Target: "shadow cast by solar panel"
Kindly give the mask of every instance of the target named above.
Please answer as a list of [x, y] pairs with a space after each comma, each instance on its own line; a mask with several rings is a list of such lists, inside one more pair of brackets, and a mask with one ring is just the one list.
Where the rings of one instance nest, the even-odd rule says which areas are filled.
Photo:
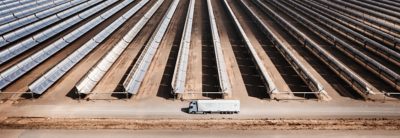
[[119, 99], [130, 99], [133, 95], [129, 93], [123, 94], [125, 93], [112, 93], [111, 96]]
[[243, 81], [245, 85], [248, 96], [261, 99], [265, 99], [270, 98], [268, 94], [268, 90], [261, 76], [261, 74], [257, 67], [256, 68], [256, 64], [251, 58], [251, 54], [248, 50], [244, 45], [232, 45], [233, 51], [234, 49], [234, 54], [236, 58]]
[[27, 99], [36, 99], [42, 96], [38, 94], [26, 93], [24, 93], [20, 95], [20, 98]]
[[207, 97], [211, 99], [223, 99], [223, 94], [222, 93], [220, 94], [215, 94], [203, 93], [202, 96]]
[[[171, 58], [172, 55], [176, 55], [177, 53], [178, 52], [174, 53], [171, 52], [170, 57], [168, 60], [167, 65], [163, 74], [163, 76], [157, 93], [157, 97], [160, 97], [165, 99], [169, 99], [174, 98], [173, 94], [172, 93], [172, 88], [171, 84], [174, 70], [175, 63], [175, 59], [177, 58]], [[173, 49], [178, 49], [178, 46], [173, 46], [172, 50]]]
[[165, 68], [161, 82], [159, 88], [158, 87], [157, 97], [160, 97], [165, 99], [169, 99], [174, 98], [173, 94], [170, 92], [172, 92], [172, 88], [171, 84], [176, 62], [176, 59], [179, 47], [175, 45], [175, 46], [172, 47], [171, 52], [168, 59], [167, 64]]
[[110, 93], [112, 97], [114, 97], [118, 99], [130, 99], [133, 95], [134, 94], [126, 93], [121, 93], [125, 91], [125, 89], [124, 89], [122, 84], [123, 84], [124, 81], [127, 76], [128, 75], [124, 75], [123, 79], [120, 80], [122, 81], [120, 81], [118, 86], [114, 89], [114, 92]]
[[68, 92], [65, 96], [70, 98], [73, 99], [77, 99], [86, 97], [86, 95], [84, 94], [79, 94], [78, 95], [77, 90], [78, 89], [74, 88]]
[[[157, 96], [165, 99], [169, 99], [174, 98], [173, 94], [172, 93], [172, 86], [171, 86], [173, 74], [174, 74], [174, 70], [176, 65], [176, 63], [179, 47], [178, 45], [173, 45], [171, 49], [167, 63], [165, 68], [161, 82], [157, 93]], [[178, 32], [180, 32], [179, 30]]]

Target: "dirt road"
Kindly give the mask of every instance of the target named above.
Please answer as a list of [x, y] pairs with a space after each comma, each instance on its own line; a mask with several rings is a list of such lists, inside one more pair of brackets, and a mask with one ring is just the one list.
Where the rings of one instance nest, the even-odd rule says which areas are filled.
[[136, 131], [128, 130], [117, 130], [113, 129], [101, 130], [34, 130], [22, 130], [9, 129], [5, 130], [0, 130], [4, 137], [19, 137], [23, 138], [38, 137], [48, 137], [52, 138], [56, 136], [59, 138], [70, 137], [81, 138], [79, 137], [86, 138], [113, 137], [126, 138], [138, 137], [141, 138], [164, 138], [167, 136], [177, 138], [185, 138], [189, 137], [194, 138], [212, 138], [216, 137], [223, 138], [237, 138], [242, 137], [263, 138], [268, 137], [291, 138], [321, 138], [319, 137], [330, 138], [345, 137], [352, 138], [356, 137], [369, 138], [383, 137], [392, 138], [396, 138], [400, 133], [399, 131], [389, 131], [381, 130], [377, 131], [361, 130], [325, 130], [321, 131], [311, 130], [284, 131], [278, 130], [264, 130], [248, 131], [226, 130], [134, 130]]
[[107, 118], [109, 119], [102, 118], [98, 119], [82, 118], [23, 118], [8, 118], [0, 122], [0, 128], [5, 129], [119, 129], [142, 130], [144, 129], [149, 130], [165, 129], [170, 130], [243, 130], [400, 130], [400, 120], [396, 119], [319, 119], [321, 120], [315, 119], [294, 120], [286, 119], [237, 119], [196, 119], [192, 120], [182, 119], [118, 119]]

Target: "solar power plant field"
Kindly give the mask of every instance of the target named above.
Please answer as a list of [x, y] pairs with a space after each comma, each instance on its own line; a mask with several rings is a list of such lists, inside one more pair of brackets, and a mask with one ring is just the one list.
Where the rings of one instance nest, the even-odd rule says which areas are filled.
[[[372, 122], [377, 119], [389, 119], [389, 124], [381, 123], [383, 129], [400, 130], [400, 0], [0, 0], [0, 120], [1, 128], [42, 128], [34, 123], [48, 123], [45, 128], [75, 126], [80, 125], [63, 122], [57, 119], [73, 118], [83, 122], [97, 123], [89, 118], [118, 119], [110, 121], [123, 122], [120, 118], [151, 119], [156, 122], [163, 119], [217, 121], [223, 121], [227, 118], [234, 119], [333, 119], [359, 119]], [[229, 115], [225, 114], [197, 115], [188, 114], [186, 110], [190, 101], [200, 99], [220, 99], [241, 100], [241, 110], [239, 114]], [[56, 119], [53, 124], [39, 118]], [[15, 121], [16, 117], [24, 121]], [[107, 125], [100, 122], [98, 126]], [[226, 124], [226, 128], [234, 127]]]

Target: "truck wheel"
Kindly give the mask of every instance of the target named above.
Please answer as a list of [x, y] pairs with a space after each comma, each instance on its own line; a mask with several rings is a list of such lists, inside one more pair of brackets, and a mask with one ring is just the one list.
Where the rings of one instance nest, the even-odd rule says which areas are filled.
[[195, 114], [195, 112], [193, 111], [191, 112], [189, 113], [191, 114]]

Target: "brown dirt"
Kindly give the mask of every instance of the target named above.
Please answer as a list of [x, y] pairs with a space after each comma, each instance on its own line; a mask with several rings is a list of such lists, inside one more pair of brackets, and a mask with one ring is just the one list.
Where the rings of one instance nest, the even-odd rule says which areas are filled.
[[396, 119], [337, 119], [317, 120], [313, 119], [309, 120], [284, 120], [280, 119], [274, 120], [267, 119], [247, 120], [217, 119], [212, 119], [202, 120], [203, 119], [194, 120], [158, 119], [154, 120], [128, 119], [115, 119], [93, 118], [88, 119], [68, 118], [26, 118], [15, 117], [11, 118], [7, 118], [0, 122], [0, 128], [3, 129], [127, 129], [132, 130], [155, 129], [188, 130], [197, 130], [201, 129], [212, 130], [224, 130], [228, 129], [239, 130], [400, 130], [400, 120]]

